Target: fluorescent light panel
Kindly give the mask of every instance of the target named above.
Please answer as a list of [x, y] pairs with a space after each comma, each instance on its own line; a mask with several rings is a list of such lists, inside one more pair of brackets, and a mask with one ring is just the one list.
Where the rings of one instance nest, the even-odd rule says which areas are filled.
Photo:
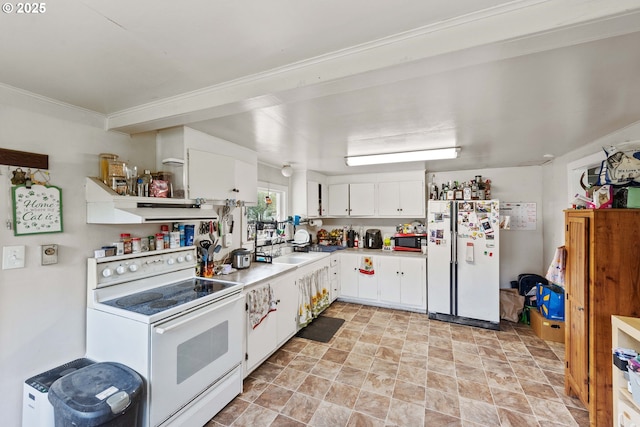
[[435, 149], [393, 153], [377, 154], [357, 156], [349, 156], [345, 157], [346, 164], [349, 166], [355, 166], [379, 164], [432, 160], [451, 159], [457, 158], [459, 148], [444, 148], [442, 149]]

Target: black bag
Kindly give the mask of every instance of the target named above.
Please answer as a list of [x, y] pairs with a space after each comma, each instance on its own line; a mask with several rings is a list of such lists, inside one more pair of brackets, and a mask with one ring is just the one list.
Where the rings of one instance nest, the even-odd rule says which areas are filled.
[[525, 306], [534, 306], [538, 305], [531, 299], [535, 299], [536, 295], [534, 292], [532, 296], [526, 296], [529, 291], [535, 287], [539, 283], [544, 285], [548, 285], [548, 280], [544, 277], [537, 274], [526, 273], [518, 275], [518, 288], [520, 295], [525, 295]]

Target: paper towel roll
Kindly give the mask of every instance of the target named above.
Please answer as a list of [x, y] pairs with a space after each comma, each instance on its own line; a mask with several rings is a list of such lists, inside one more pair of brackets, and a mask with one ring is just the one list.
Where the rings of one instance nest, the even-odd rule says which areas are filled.
[[321, 227], [323, 224], [322, 220], [317, 219], [315, 220], [311, 220], [309, 221], [309, 225], [313, 227]]

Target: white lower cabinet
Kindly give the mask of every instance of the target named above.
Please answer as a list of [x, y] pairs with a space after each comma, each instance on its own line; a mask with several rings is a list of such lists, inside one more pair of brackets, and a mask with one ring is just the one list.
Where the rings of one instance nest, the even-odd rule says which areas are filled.
[[258, 366], [285, 342], [297, 332], [297, 322], [296, 318], [298, 298], [294, 272], [274, 279], [259, 283], [247, 289], [247, 304], [249, 304], [249, 293], [253, 290], [261, 289], [269, 285], [271, 287], [276, 305], [276, 311], [271, 312], [254, 328], [252, 327], [248, 305], [246, 315], [246, 340], [244, 372], [245, 377]]
[[340, 294], [340, 255], [334, 252], [330, 257], [330, 272], [329, 270], [330, 278], [330, 298], [332, 302], [336, 300]]
[[358, 254], [352, 254], [342, 253], [340, 256], [340, 296], [350, 298], [356, 298], [360, 300], [369, 300], [374, 301], [378, 300], [377, 277], [375, 274], [369, 275], [359, 272], [363, 262], [363, 256]]
[[363, 256], [370, 256], [366, 254], [341, 253], [340, 258], [341, 267], [340, 288], [340, 295], [342, 299], [347, 301], [422, 312], [426, 312], [426, 261], [425, 257], [397, 256], [386, 254], [370, 255], [373, 260], [374, 274], [368, 275], [360, 273]]

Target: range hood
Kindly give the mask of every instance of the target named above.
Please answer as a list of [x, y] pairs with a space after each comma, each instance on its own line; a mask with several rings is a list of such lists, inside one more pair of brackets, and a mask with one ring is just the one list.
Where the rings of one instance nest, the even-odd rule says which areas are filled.
[[85, 188], [87, 207], [87, 223], [106, 224], [126, 224], [172, 222], [207, 221], [217, 219], [217, 214], [211, 204], [199, 204], [192, 200], [164, 198], [159, 198], [124, 196], [119, 195], [97, 178], [87, 177]]

